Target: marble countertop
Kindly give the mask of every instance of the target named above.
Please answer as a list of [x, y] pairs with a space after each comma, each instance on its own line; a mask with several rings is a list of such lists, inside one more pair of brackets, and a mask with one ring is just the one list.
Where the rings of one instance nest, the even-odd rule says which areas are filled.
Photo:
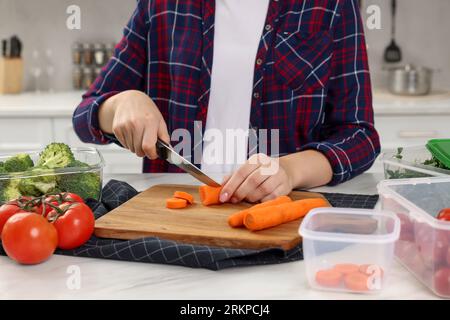
[[[65, 92], [41, 93], [40, 94], [29, 92], [17, 95], [0, 95], [0, 117], [6, 117], [28, 116], [39, 117], [71, 117], [75, 107], [81, 101], [82, 91], [69, 91]], [[430, 95], [418, 97], [406, 97], [393, 95], [383, 90], [375, 89], [373, 93], [373, 102], [375, 115], [380, 116], [405, 115], [450, 115], [450, 91], [440, 91], [432, 92]]]
[[[277, 265], [246, 267], [214, 271], [173, 266], [72, 257], [54, 255], [48, 262], [35, 266], [21, 266], [6, 257], [0, 257], [0, 299], [172, 299], [324, 299], [435, 299], [434, 295], [396, 262], [393, 267], [389, 286], [378, 295], [362, 295], [316, 291], [309, 288], [305, 274], [305, 263], [301, 261]], [[162, 174], [142, 175], [106, 175], [105, 180], [113, 178], [126, 181], [139, 190], [161, 183], [178, 183], [197, 184], [192, 178], [186, 175]], [[324, 187], [313, 191], [376, 194], [376, 183], [383, 178], [382, 174], [374, 173], [367, 173], [337, 187]], [[73, 276], [79, 274], [80, 282], [73, 282]]]

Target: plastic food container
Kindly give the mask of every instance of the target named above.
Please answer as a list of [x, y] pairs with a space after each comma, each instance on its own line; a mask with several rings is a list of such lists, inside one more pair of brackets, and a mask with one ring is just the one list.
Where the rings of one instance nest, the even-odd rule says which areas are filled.
[[395, 246], [395, 254], [399, 261], [418, 279], [436, 294], [442, 297], [450, 298], [450, 222], [439, 220], [435, 218], [442, 209], [450, 207], [450, 177], [445, 178], [429, 178], [393, 180], [380, 182], [378, 186], [382, 208], [395, 212], [401, 222], [401, 228], [400, 237]]
[[385, 153], [379, 158], [383, 162], [385, 178], [388, 179], [402, 179], [411, 178], [430, 177], [450, 175], [450, 170], [447, 170], [424, 164], [423, 163], [431, 159], [432, 156], [425, 146], [421, 146], [417, 147], [410, 147], [404, 148], [401, 154], [402, 158], [400, 159], [396, 158], [397, 151]]
[[[78, 194], [84, 198], [100, 199], [101, 193], [103, 173], [104, 162], [103, 158], [96, 148], [87, 147], [83, 148], [72, 148], [75, 159], [86, 165], [51, 170], [51, 169], [40, 170], [37, 172], [29, 172], [31, 171], [3, 174], [0, 173], [0, 203], [14, 199], [22, 194], [14, 194], [17, 187], [23, 179], [38, 179], [48, 177], [55, 177], [56, 185], [55, 192], [72, 192]], [[29, 154], [35, 165], [39, 157], [39, 155], [42, 150], [19, 153]], [[7, 154], [5, 155], [0, 155], [0, 162], [3, 162], [17, 154]], [[7, 188], [13, 191], [4, 193]], [[6, 194], [10, 197], [5, 196]]]
[[393, 213], [362, 209], [321, 208], [310, 211], [301, 224], [299, 232], [303, 239], [303, 247], [307, 276], [310, 286], [315, 289], [334, 291], [358, 293], [375, 293], [381, 291], [386, 283], [394, 256], [394, 245], [399, 236], [400, 230], [400, 221]]

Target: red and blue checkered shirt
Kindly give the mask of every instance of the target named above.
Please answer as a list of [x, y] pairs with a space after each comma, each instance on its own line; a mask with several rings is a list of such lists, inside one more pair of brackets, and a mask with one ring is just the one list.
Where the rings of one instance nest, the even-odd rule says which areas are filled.
[[[250, 121], [251, 128], [268, 129], [279, 129], [279, 154], [271, 156], [280, 156], [309, 149], [319, 150], [327, 157], [333, 168], [333, 185], [345, 181], [367, 170], [373, 163], [380, 150], [379, 138], [374, 126], [371, 87], [363, 25], [356, 0], [271, 0], [255, 61], [253, 94]], [[124, 30], [124, 36], [116, 48], [114, 57], [110, 60], [74, 112], [73, 121], [74, 128], [81, 140], [88, 143], [105, 144], [117, 141], [114, 137], [103, 133], [99, 127], [98, 114], [99, 106], [108, 98], [120, 92], [133, 89], [143, 91], [156, 103], [167, 123], [170, 132], [178, 128], [187, 129], [193, 136], [199, 122], [205, 127], [210, 88], [213, 52], [215, 0], [139, 0], [137, 8]], [[144, 172], [180, 172], [177, 168], [161, 160], [144, 159]], [[239, 74], [230, 75], [230, 81]]]

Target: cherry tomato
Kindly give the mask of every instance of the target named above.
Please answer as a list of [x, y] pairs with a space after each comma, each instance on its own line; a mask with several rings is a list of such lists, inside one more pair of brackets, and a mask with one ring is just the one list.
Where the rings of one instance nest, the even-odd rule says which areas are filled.
[[7, 221], [4, 227], [2, 235], [2, 241], [4, 249], [9, 257], [22, 264], [38, 264], [48, 259], [53, 253], [57, 246], [58, 240], [58, 236], [55, 227], [42, 216], [35, 213], [27, 212], [15, 214]]
[[445, 296], [450, 296], [450, 268], [443, 268], [439, 270], [434, 274], [434, 288], [438, 294]]
[[[58, 217], [53, 223], [58, 233], [58, 248], [68, 250], [76, 248], [87, 242], [94, 232], [95, 218], [91, 209], [85, 203], [75, 203], [73, 204], [64, 204], [59, 207], [63, 210], [67, 210], [64, 214]], [[50, 220], [57, 214], [55, 210], [48, 215]]]
[[69, 192], [65, 193], [64, 192], [63, 196], [66, 202], [73, 202], [84, 203], [84, 201], [79, 195], [72, 193], [67, 193]]
[[446, 209], [442, 209], [439, 213], [437, 217], [438, 220], [449, 221], [450, 221], [450, 208], [444, 208]]
[[21, 212], [25, 212], [16, 204], [18, 203], [11, 202], [6, 204], [5, 204], [0, 207], [0, 240], [3, 228], [8, 219], [14, 215]]

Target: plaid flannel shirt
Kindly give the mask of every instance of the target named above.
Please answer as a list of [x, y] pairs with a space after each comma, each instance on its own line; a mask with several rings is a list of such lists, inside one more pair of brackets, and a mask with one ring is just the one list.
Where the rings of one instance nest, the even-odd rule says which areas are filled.
[[[309, 149], [319, 150], [327, 157], [333, 168], [333, 178], [330, 184], [336, 184], [347, 180], [365, 171], [371, 166], [379, 152], [379, 138], [374, 126], [371, 87], [363, 25], [356, 0], [271, 0], [255, 61], [253, 94], [250, 119], [250, 127], [262, 129], [279, 129], [279, 153], [271, 156], [280, 156]], [[116, 48], [114, 57], [110, 60], [74, 112], [73, 121], [74, 128], [81, 140], [88, 143], [105, 144], [117, 141], [114, 137], [103, 133], [99, 127], [98, 114], [99, 106], [108, 98], [120, 92], [131, 89], [143, 91], [156, 103], [167, 123], [170, 132], [178, 128], [187, 129], [193, 137], [199, 122], [205, 125], [210, 89], [214, 36], [215, 0], [139, 0], [137, 8], [124, 30], [124, 36]], [[144, 172], [180, 172], [177, 168], [160, 160], [150, 161], [147, 157], [144, 161]]]

